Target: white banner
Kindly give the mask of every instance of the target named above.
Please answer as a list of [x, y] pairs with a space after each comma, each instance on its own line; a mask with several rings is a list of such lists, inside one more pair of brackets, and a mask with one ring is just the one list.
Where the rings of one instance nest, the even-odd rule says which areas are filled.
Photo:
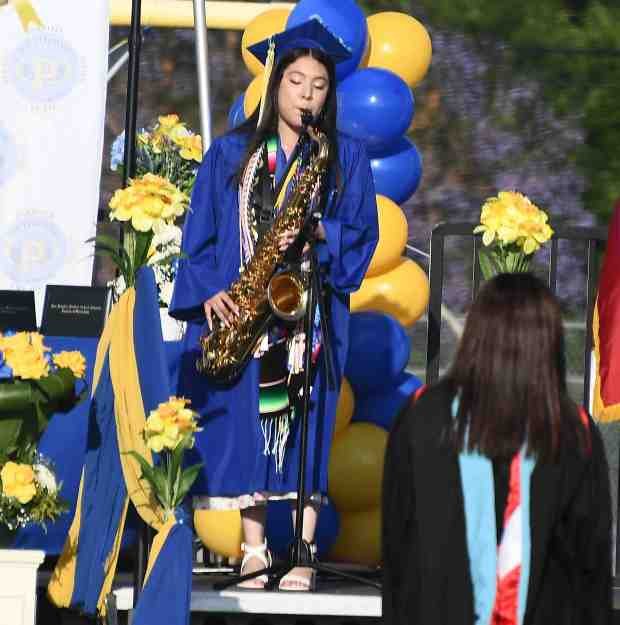
[[45, 284], [91, 285], [93, 263], [93, 247], [84, 242], [95, 234], [99, 197], [105, 109], [109, 15], [108, 0], [0, 0], [0, 289], [35, 290], [39, 322]]

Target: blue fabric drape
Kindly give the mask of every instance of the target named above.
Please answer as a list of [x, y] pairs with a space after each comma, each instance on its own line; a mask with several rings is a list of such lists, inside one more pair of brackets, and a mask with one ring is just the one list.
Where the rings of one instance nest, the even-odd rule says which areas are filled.
[[144, 587], [132, 618], [133, 625], [188, 625], [190, 620], [190, 609], [192, 578], [192, 545], [193, 535], [189, 515], [183, 509], [177, 509], [175, 513], [176, 523], [170, 530], [161, 551]]

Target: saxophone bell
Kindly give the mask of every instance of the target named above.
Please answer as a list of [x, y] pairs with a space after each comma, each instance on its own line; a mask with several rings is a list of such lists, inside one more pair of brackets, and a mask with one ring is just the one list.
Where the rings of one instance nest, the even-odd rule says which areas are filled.
[[269, 282], [267, 290], [267, 298], [273, 313], [283, 321], [297, 321], [305, 315], [307, 301], [307, 288], [306, 281], [300, 272], [290, 268], [290, 264], [295, 264], [301, 259], [305, 245], [313, 240], [315, 230], [322, 216], [321, 212], [315, 211], [305, 219], [304, 223], [295, 241], [289, 246], [284, 255], [284, 268], [275, 272]]
[[306, 311], [307, 299], [307, 291], [304, 279], [298, 272], [288, 269], [284, 269], [273, 276], [270, 280], [268, 285], [267, 294], [268, 301], [272, 311], [277, 317], [284, 321], [292, 322], [297, 321], [303, 317]]

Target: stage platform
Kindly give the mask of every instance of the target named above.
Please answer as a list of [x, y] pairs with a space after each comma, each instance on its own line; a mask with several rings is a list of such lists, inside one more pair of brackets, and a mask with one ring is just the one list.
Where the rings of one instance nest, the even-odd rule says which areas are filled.
[[[231, 588], [221, 591], [214, 590], [213, 584], [226, 578], [220, 574], [194, 574], [193, 581], [191, 608], [192, 613], [201, 613], [273, 615], [294, 615], [298, 617], [354, 617], [358, 619], [379, 619], [381, 615], [381, 595], [378, 589], [354, 583], [319, 579], [316, 592], [270, 591]], [[130, 610], [133, 604], [133, 587], [129, 584], [119, 584], [114, 589], [118, 612]]]
[[[267, 591], [233, 588], [222, 591], [214, 590], [213, 585], [227, 577], [220, 573], [194, 574], [191, 604], [191, 625], [319, 625], [335, 625], [363, 623], [375, 625], [381, 622], [381, 595], [379, 590], [371, 587], [329, 579], [320, 581], [316, 592]], [[114, 623], [121, 625], [131, 623], [130, 615], [133, 604], [133, 589], [129, 574], [122, 574], [115, 579], [114, 592], [118, 616]], [[620, 579], [616, 578], [614, 585], [614, 623], [620, 625]], [[73, 625], [81, 621], [74, 621], [67, 615], [68, 619], [60, 619], [62, 624]], [[39, 584], [43, 587], [43, 580], [39, 575]]]

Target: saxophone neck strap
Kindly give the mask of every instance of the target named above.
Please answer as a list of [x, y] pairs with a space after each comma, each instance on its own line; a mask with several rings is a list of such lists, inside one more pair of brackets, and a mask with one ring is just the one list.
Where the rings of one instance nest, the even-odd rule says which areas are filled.
[[[277, 214], [284, 201], [290, 183], [297, 171], [299, 159], [297, 147], [291, 158], [285, 174], [281, 179], [274, 192], [275, 199], [274, 206], [274, 213]], [[268, 150], [268, 159], [269, 167], [271, 170], [271, 160]], [[276, 155], [277, 153], [277, 139], [276, 141]], [[269, 140], [267, 146], [269, 151]], [[275, 174], [275, 166], [274, 168], [274, 176]], [[275, 156], [274, 158], [274, 165], [275, 163]]]

